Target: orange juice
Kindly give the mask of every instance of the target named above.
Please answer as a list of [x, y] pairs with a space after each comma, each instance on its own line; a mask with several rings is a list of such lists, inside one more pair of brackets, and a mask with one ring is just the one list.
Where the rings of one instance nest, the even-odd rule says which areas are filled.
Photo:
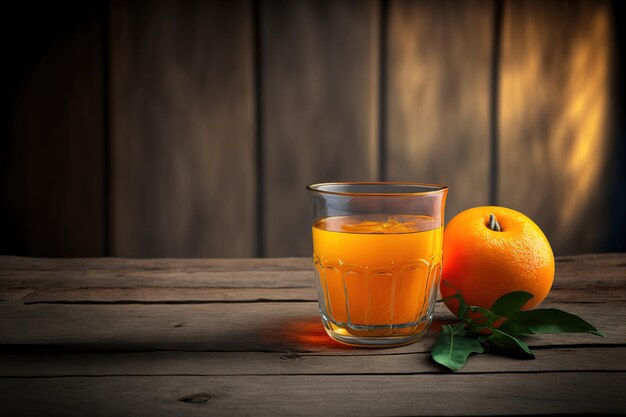
[[322, 317], [330, 335], [361, 336], [407, 336], [425, 331], [432, 316], [432, 298], [436, 296], [441, 266], [441, 253], [443, 229], [432, 217], [403, 215], [390, 216], [382, 215], [328, 217], [317, 222], [312, 229], [313, 237], [314, 259]]

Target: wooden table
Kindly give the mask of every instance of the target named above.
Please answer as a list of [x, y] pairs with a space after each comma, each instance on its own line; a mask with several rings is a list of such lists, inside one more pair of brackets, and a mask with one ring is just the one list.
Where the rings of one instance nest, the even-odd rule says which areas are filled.
[[319, 319], [310, 259], [212, 259], [208, 260], [50, 259], [0, 257], [0, 412], [1, 416], [73, 415], [96, 416], [273, 415], [454, 415], [626, 413], [626, 253], [559, 257], [555, 285], [544, 305], [562, 308], [582, 316], [607, 334], [605, 339], [588, 334], [538, 336], [526, 339], [536, 354], [536, 360], [521, 360], [486, 354], [471, 357], [465, 368], [454, 375], [432, 363], [429, 352], [438, 322], [452, 318], [442, 305], [437, 306], [435, 323], [425, 338], [409, 346], [384, 349], [359, 349], [340, 346], [325, 335]]

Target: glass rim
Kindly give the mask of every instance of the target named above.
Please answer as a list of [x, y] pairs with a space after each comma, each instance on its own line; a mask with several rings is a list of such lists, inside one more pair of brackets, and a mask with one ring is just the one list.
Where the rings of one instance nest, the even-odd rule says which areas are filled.
[[[440, 184], [421, 183], [413, 182], [327, 182], [323, 183], [317, 183], [306, 186], [307, 191], [324, 194], [347, 196], [372, 196], [383, 197], [420, 196], [441, 194], [447, 192], [448, 186]], [[383, 187], [390, 186], [400, 186], [420, 188], [431, 188], [431, 190], [408, 192], [396, 192], [392, 191], [386, 192], [366, 192], [336, 191], [324, 190], [323, 188], [329, 186], [379, 186]]]

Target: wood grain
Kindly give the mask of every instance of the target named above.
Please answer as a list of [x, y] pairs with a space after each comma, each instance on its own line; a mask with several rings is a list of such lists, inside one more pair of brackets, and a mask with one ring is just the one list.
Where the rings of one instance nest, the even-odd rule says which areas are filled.
[[[325, 336], [317, 311], [309, 259], [37, 259], [0, 256], [0, 316], [0, 408], [10, 415], [83, 415], [265, 415], [318, 415], [321, 410], [330, 415], [414, 415], [417, 411], [429, 415], [503, 415], [514, 411], [525, 414], [622, 413], [626, 408], [626, 401], [621, 393], [626, 377], [626, 306], [624, 302], [626, 254], [587, 255], [557, 258], [557, 283], [544, 305], [564, 309], [584, 317], [606, 333], [606, 339], [589, 334], [543, 335], [524, 339], [537, 355], [534, 362], [489, 354], [472, 356], [461, 372], [451, 374], [432, 363], [429, 352], [441, 325], [454, 318], [438, 303], [433, 324], [422, 340], [407, 346], [385, 349], [361, 349], [342, 346]], [[443, 391], [456, 402], [434, 401]]]
[[[0, 256], [0, 275], [5, 274], [9, 275], [19, 271], [36, 273], [72, 273], [81, 274], [98, 271], [111, 273], [129, 271], [142, 272], [169, 272], [230, 271], [255, 271], [259, 270], [276, 271], [311, 270], [313, 262], [311, 258], [196, 258], [182, 259], [178, 258], [166, 259], [116, 258], [108, 257], [104, 258], [41, 258], [6, 256]], [[608, 255], [595, 255], [602, 260]], [[620, 258], [616, 255], [615, 259], [619, 262]], [[606, 258], [609, 263], [613, 258]], [[573, 259], [579, 260], [579, 256]]]
[[[317, 296], [310, 258], [262, 259], [83, 259], [38, 259], [10, 257], [0, 257], [0, 301], [18, 301], [28, 304], [52, 303], [65, 304], [162, 304], [244, 303], [272, 301], [316, 301]], [[546, 303], [602, 303], [622, 300], [626, 285], [624, 279], [626, 260], [623, 254], [602, 254], [558, 258], [555, 282]]]
[[[511, 412], [511, 406], [518, 414], [537, 414], [622, 413], [626, 408], [626, 398], [622, 394], [624, 373], [588, 372], [557, 372], [538, 375], [534, 373], [510, 374], [506, 373], [481, 375], [479, 384], [476, 375], [435, 375], [305, 376], [210, 376], [133, 377], [127, 376], [104, 377], [28, 378], [8, 378], [0, 380], [0, 403], [15, 416], [47, 415], [52, 410], [64, 409], [68, 414], [99, 416], [122, 415], [130, 416], [213, 415], [307, 415], [352, 416], [412, 415], [417, 413], [427, 415], [503, 415]], [[444, 388], [446, 398], [455, 398], [453, 403], [441, 398]]]
[[261, 1], [260, 19], [263, 168], [264, 255], [269, 256], [307, 256], [312, 252], [310, 232], [310, 209], [304, 187], [315, 182], [350, 180], [376, 180], [378, 176], [377, 168], [378, 32], [379, 23], [378, 6], [375, 1], [300, 1]]
[[99, 3], [75, 5], [61, 2], [53, 5], [33, 5], [9, 4], [4, 11], [6, 18], [2, 26], [3, 80], [0, 162], [0, 253], [36, 256], [105, 256], [104, 143], [104, 70], [103, 53], [104, 13]]
[[255, 169], [254, 146], [253, 27], [251, 1], [241, 1], [114, 3], [111, 14], [111, 34], [112, 202], [112, 255], [154, 257], [161, 256], [252, 256], [255, 250]]
[[[325, 352], [345, 348], [331, 341], [326, 335], [320, 323], [318, 304], [314, 301], [303, 302], [203, 303], [162, 304], [140, 303], [99, 304], [76, 304], [52, 303], [24, 304], [20, 302], [9, 301], [0, 303], [0, 343], [4, 349], [55, 350], [116, 350], [128, 351], [173, 350], [206, 351], [296, 351]], [[603, 345], [626, 344], [626, 306], [623, 301], [599, 303], [545, 303], [545, 307], [559, 308], [588, 319], [608, 337], [602, 338], [588, 334], [547, 335], [527, 338], [529, 347], [584, 344]], [[435, 312], [436, 324], [419, 343], [400, 348], [386, 349], [384, 353], [427, 351], [434, 341], [438, 326], [455, 318], [439, 303]]]
[[[55, 260], [1, 257], [0, 262], [0, 326], [0, 344], [12, 349], [27, 345], [29, 349], [128, 350], [136, 351], [160, 349], [204, 350], [266, 350], [283, 352], [287, 350], [329, 352], [345, 351], [327, 338], [319, 322], [313, 277], [308, 259], [217, 259], [213, 260], [71, 259]], [[544, 306], [559, 307], [585, 317], [608, 334], [606, 340], [587, 335], [548, 336], [531, 339], [531, 346], [550, 346], [562, 344], [578, 344], [611, 345], [625, 343], [626, 306], [623, 302], [625, 254], [604, 254], [558, 258], [555, 286]], [[434, 339], [431, 331], [422, 342], [406, 347], [385, 350], [386, 353], [423, 352]], [[437, 305], [436, 316], [438, 324], [453, 318], [443, 306]]]
[[[27, 304], [45, 303], [84, 304], [121, 304], [130, 303], [175, 304], [249, 302], [284, 301], [304, 301], [317, 302], [317, 293], [315, 287], [303, 288], [294, 287], [264, 288], [235, 288], [191, 287], [184, 288], [174, 287], [155, 287], [149, 288], [135, 287], [97, 288], [57, 289], [39, 289], [26, 294], [18, 292], [14, 294], [21, 298]], [[0, 299], [16, 299], [14, 298], [2, 297], [7, 294], [0, 288]]]
[[[401, 354], [372, 353], [365, 358], [361, 355], [338, 351], [334, 354], [323, 354], [301, 352], [152, 352], [122, 353], [73, 353], [0, 354], [0, 378], [12, 377], [109, 376], [123, 375], [132, 376], [172, 376], [181, 375], [196, 376], [243, 375], [410, 375], [422, 373], [448, 373], [443, 367], [436, 366], [430, 357], [430, 352], [408, 352]], [[490, 354], [474, 355], [458, 373], [485, 373], [587, 371], [615, 371], [626, 372], [626, 347], [562, 348], [556, 347], [548, 349], [535, 349], [536, 360], [513, 360], [504, 356]]]
[[388, 158], [386, 162], [388, 179], [446, 184], [450, 187], [445, 215], [449, 219], [466, 208], [487, 204], [489, 199], [490, 151], [489, 99], [493, 34], [493, 1], [473, 1], [458, 3], [422, 1], [391, 0], [389, 4], [389, 21], [387, 75], [387, 101], [386, 138]]
[[518, 209], [536, 221], [545, 233], [557, 254], [580, 253], [598, 250], [611, 237], [611, 191], [614, 186], [608, 170], [611, 164], [610, 106], [612, 98], [611, 73], [611, 40], [612, 22], [608, 1], [559, 1], [548, 2], [527, 0], [505, 2], [503, 27], [500, 100], [500, 163], [499, 204]]
[[[260, 285], [225, 283], [223, 287], [218, 284], [206, 284], [196, 287], [192, 286], [170, 287], [156, 284], [152, 286], [134, 285], [120, 280], [99, 286], [95, 285], [84, 287], [68, 284], [64, 288], [34, 287], [0, 288], [0, 301], [20, 300], [27, 304], [47, 303], [86, 304], [147, 303], [160, 304], [225, 303], [233, 302], [298, 301], [317, 301], [317, 291], [314, 285], [312, 274], [308, 273], [302, 276], [302, 284], [276, 285], [276, 279], [288, 278], [290, 274], [274, 274], [274, 280], [268, 280], [265, 276], [258, 274]], [[583, 303], [602, 303], [610, 301], [623, 301], [623, 295], [626, 288], [625, 283], [605, 282], [598, 282], [598, 288], [565, 288], [555, 287], [551, 290], [548, 302]], [[231, 280], [239, 274], [232, 274]]]

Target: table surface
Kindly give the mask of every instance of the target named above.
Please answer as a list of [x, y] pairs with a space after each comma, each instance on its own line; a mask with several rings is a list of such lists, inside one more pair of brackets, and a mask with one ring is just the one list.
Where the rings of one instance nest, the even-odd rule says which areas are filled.
[[325, 335], [318, 314], [312, 263], [309, 259], [51, 259], [0, 257], [0, 409], [3, 415], [122, 415], [126, 416], [241, 415], [461, 415], [626, 413], [626, 253], [558, 257], [555, 284], [543, 306], [561, 308], [581, 316], [606, 333], [605, 339], [589, 334], [535, 336], [525, 339], [537, 355], [535, 360], [524, 360], [486, 354], [472, 356], [463, 370], [450, 374], [431, 361], [429, 351], [441, 322], [453, 317], [438, 303], [434, 323], [424, 339], [404, 347], [381, 349], [351, 348], [336, 344]]

